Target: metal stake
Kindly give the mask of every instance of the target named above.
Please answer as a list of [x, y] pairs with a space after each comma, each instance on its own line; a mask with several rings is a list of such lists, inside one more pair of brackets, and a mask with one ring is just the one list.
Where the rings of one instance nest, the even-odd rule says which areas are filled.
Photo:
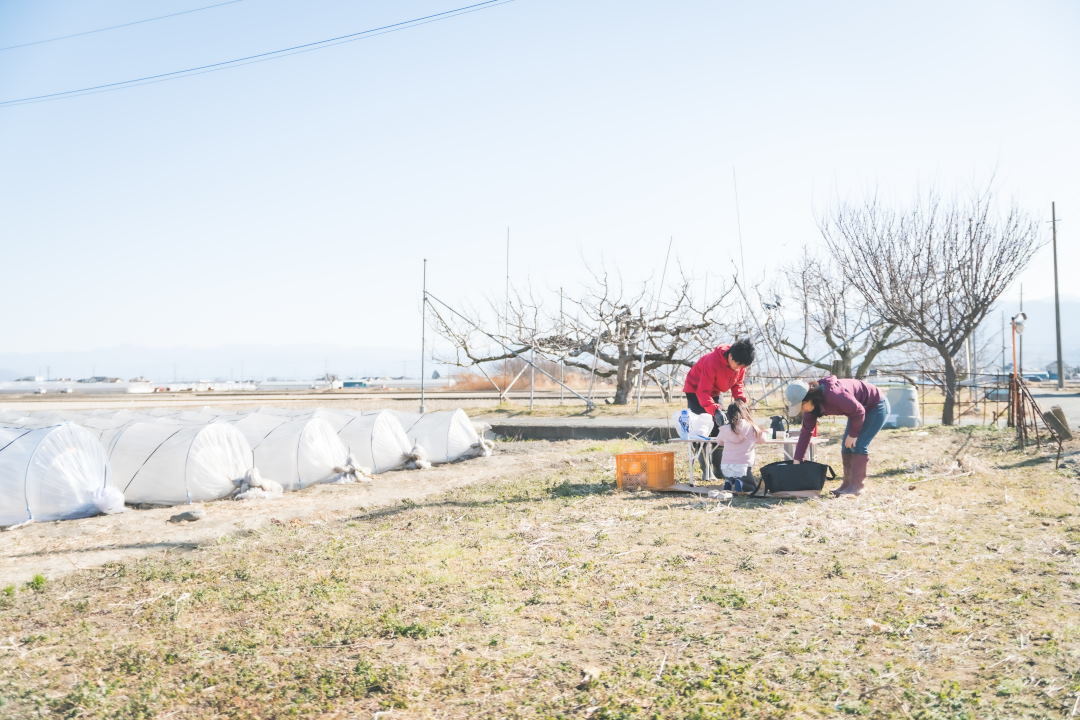
[[421, 351], [420, 374], [420, 403], [419, 412], [422, 414], [426, 412], [425, 403], [425, 364], [426, 342], [426, 313], [428, 300], [426, 286], [426, 273], [427, 259], [423, 258], [423, 265], [422, 296], [422, 334]]

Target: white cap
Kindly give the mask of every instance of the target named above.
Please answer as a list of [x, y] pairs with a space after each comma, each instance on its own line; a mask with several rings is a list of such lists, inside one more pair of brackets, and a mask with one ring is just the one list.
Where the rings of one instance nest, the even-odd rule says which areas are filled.
[[785, 399], [787, 407], [787, 412], [789, 417], [794, 417], [801, 414], [801, 403], [809, 389], [808, 383], [801, 381], [793, 381], [786, 386], [785, 391]]

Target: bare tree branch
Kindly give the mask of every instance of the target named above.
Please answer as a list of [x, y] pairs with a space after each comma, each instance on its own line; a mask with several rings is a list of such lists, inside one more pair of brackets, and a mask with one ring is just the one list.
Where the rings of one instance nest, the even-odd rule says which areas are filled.
[[664, 368], [688, 367], [732, 330], [726, 320], [727, 302], [733, 286], [718, 287], [706, 302], [695, 302], [691, 279], [684, 274], [659, 292], [654, 305], [653, 292], [648, 283], [627, 292], [621, 280], [605, 270], [588, 270], [593, 281], [579, 291], [563, 297], [569, 310], [561, 316], [545, 309], [551, 307], [530, 291], [525, 293], [514, 292], [507, 303], [493, 303], [489, 314], [496, 318], [496, 329], [485, 328], [475, 312], [466, 322], [439, 312], [432, 314], [434, 329], [453, 344], [467, 359], [460, 365], [476, 365], [507, 360], [534, 352], [542, 358], [594, 373], [598, 377], [615, 379], [617, 405], [627, 403], [641, 368], [651, 379]]
[[945, 201], [933, 189], [904, 210], [889, 209], [874, 196], [860, 205], [840, 204], [821, 223], [822, 232], [847, 281], [886, 323], [894, 324], [937, 353], [944, 367], [945, 402], [941, 422], [953, 425], [957, 383], [956, 356], [999, 297], [1027, 265], [1037, 248], [1037, 224], [1028, 214], [1014, 207], [999, 215], [989, 189], [964, 201]]

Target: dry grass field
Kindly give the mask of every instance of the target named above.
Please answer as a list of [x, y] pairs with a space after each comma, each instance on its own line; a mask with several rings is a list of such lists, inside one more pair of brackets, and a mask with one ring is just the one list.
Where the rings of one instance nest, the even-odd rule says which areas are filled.
[[[719, 501], [675, 495], [614, 492], [611, 455], [637, 444], [562, 442], [558, 461], [542, 472], [507, 475], [431, 497], [316, 524], [298, 518], [227, 536], [185, 554], [115, 563], [54, 579], [43, 577], [0, 591], [0, 712], [2, 718], [537, 718], [906, 718], [918, 720], [1065, 718], [1080, 715], [1080, 611], [1078, 478], [1075, 459], [1058, 470], [1043, 458], [1011, 451], [1008, 434], [994, 430], [935, 428], [928, 432], [886, 431], [878, 438], [867, 493], [857, 499]], [[504, 443], [497, 451], [528, 454], [533, 443]]]

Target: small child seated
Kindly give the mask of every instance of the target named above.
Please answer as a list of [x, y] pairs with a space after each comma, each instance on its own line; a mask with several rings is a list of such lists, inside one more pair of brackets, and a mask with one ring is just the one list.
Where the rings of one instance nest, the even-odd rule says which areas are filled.
[[723, 442], [723, 454], [720, 469], [725, 480], [723, 489], [735, 492], [752, 492], [757, 488], [750, 475], [751, 468], [755, 462], [755, 445], [766, 439], [766, 430], [756, 427], [753, 418], [745, 404], [736, 402], [729, 405], [726, 414], [728, 422], [719, 429], [717, 439]]

